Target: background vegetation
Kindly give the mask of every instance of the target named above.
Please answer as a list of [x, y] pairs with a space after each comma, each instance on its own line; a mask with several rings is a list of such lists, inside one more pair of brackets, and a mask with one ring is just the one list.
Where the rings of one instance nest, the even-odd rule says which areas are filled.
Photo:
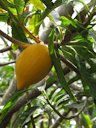
[[[0, 31], [1, 38], [0, 49], [0, 101], [0, 128], [6, 128], [4, 127], [13, 128], [63, 128], [96, 128], [96, 106], [95, 108], [96, 100], [96, 43], [96, 0], [90, 0], [86, 2], [85, 0], [59, 0], [55, 1], [47, 0], [0, 0], [0, 22], [4, 22], [8, 26]], [[12, 40], [12, 43], [5, 39], [5, 34], [1, 32], [6, 30], [6, 33], [14, 38], [23, 42], [30, 43], [34, 43], [32, 33], [42, 41], [46, 44], [48, 44], [49, 49], [51, 58], [53, 63], [53, 67], [47, 77], [39, 83], [38, 82], [38, 87], [32, 86], [25, 90], [19, 91], [16, 90], [15, 69], [15, 62], [19, 52], [23, 50], [18, 45], [14, 45], [14, 40]]]

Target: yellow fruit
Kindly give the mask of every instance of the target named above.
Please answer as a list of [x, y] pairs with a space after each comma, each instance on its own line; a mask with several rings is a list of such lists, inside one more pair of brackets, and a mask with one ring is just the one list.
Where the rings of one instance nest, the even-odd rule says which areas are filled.
[[33, 84], [34, 84], [40, 81], [48, 74], [50, 70], [52, 65], [51, 62], [50, 56], [49, 54], [48, 47], [42, 44], [34, 44], [29, 46], [21, 53], [16, 62], [16, 73], [17, 85], [17, 89], [19, 90], [25, 88], [30, 85]]

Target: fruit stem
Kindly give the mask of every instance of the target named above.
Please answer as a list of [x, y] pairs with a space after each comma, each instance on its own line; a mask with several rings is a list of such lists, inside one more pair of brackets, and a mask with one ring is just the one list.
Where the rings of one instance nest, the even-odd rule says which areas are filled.
[[31, 45], [29, 44], [27, 44], [14, 38], [9, 36], [1, 30], [0, 31], [0, 35], [12, 42], [12, 43], [17, 44], [23, 48], [26, 48]]
[[37, 43], [41, 43], [40, 42], [39, 38], [36, 37], [31, 33], [30, 32], [24, 25], [19, 22], [18, 21], [18, 25], [25, 31], [23, 32], [26, 32], [30, 37], [31, 38]]

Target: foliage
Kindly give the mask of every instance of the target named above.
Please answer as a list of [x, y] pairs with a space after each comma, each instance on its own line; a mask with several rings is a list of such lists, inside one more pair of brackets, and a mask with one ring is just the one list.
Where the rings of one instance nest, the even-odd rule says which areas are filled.
[[[13, 95], [9, 98], [4, 105], [1, 101], [0, 120], [0, 127], [2, 128], [6, 127], [13, 128], [23, 128], [27, 127], [29, 128], [33, 127], [42, 128], [58, 128], [56, 127], [65, 128], [73, 128], [77, 127], [92, 128], [96, 128], [96, 106], [95, 108], [96, 100], [96, 43], [96, 0], [90, 0], [89, 4], [82, 0], [56, 0], [55, 2], [51, 0], [0, 0], [0, 22], [4, 22], [8, 26], [7, 30], [7, 35], [10, 34], [14, 38], [20, 41], [28, 43], [34, 43], [34, 39], [32, 34], [41, 39], [41, 41], [48, 45], [49, 50], [53, 65], [52, 69], [46, 78], [44, 82], [38, 83], [41, 87], [30, 86], [28, 89], [20, 91], [15, 91]], [[0, 67], [0, 98], [2, 99], [6, 94], [6, 90], [8, 90], [12, 82], [15, 70], [15, 62], [18, 50], [20, 53], [23, 49], [15, 45], [10, 46], [10, 43], [5, 39], [0, 30], [2, 44], [0, 44], [0, 57], [2, 56]], [[81, 10], [77, 9], [78, 5], [82, 5]]]

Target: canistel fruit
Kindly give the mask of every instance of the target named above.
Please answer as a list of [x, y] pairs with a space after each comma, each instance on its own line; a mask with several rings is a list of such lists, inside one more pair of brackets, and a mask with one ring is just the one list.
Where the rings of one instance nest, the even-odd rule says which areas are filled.
[[40, 44], [34, 44], [29, 46], [25, 49], [24, 50], [19, 56], [16, 62], [16, 74], [17, 84], [17, 88], [18, 90], [23, 89], [27, 87], [32, 84], [34, 84], [40, 81], [48, 74], [50, 70], [52, 65], [51, 60], [49, 53], [48, 48], [46, 45], [42, 44], [38, 43]]

